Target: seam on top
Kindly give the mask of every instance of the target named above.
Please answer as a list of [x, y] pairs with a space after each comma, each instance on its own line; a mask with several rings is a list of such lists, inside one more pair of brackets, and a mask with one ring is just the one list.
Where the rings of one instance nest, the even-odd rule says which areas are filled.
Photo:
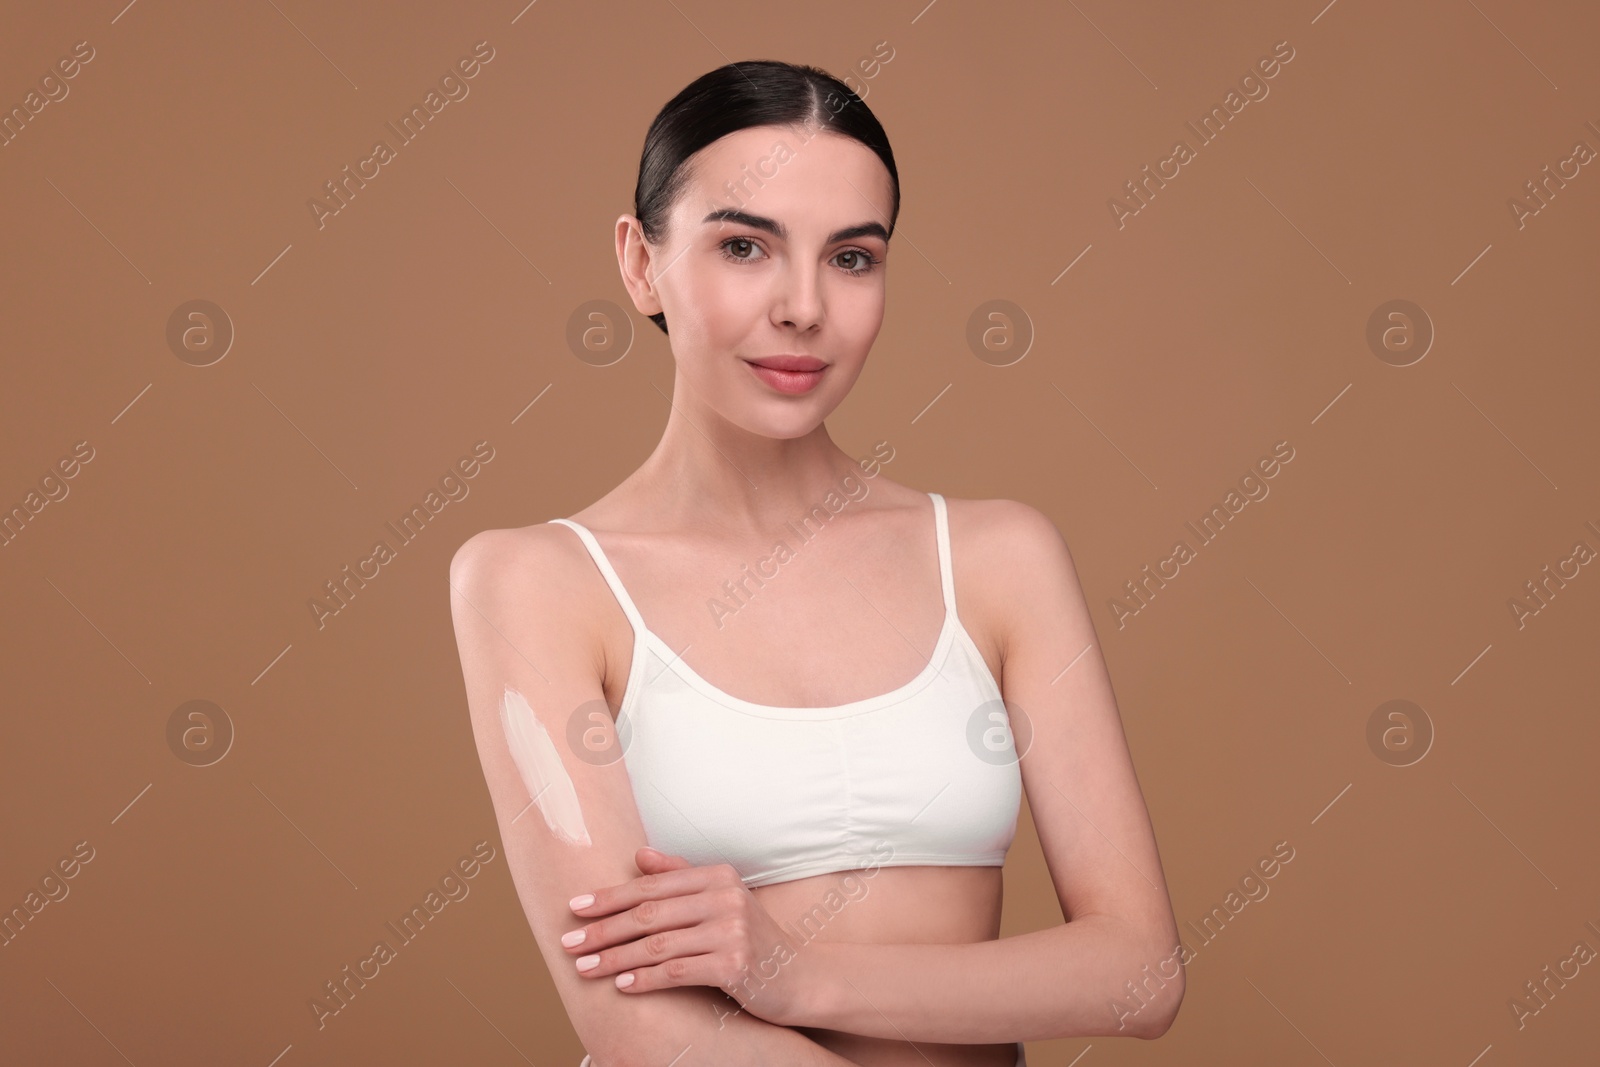
[[[597, 538], [586, 526], [568, 518], [550, 519], [577, 532], [590, 558], [626, 616], [634, 633], [632, 658], [618, 717], [635, 705], [643, 648], [653, 644], [666, 667], [707, 698], [739, 713], [769, 718], [810, 719], [842, 718], [895, 706], [918, 694], [942, 674], [956, 641], [963, 640], [976, 656], [985, 676], [998, 692], [999, 686], [957, 613], [946, 502], [940, 493], [927, 492], [935, 512], [936, 549], [944, 614], [934, 650], [927, 665], [912, 679], [883, 693], [832, 706], [798, 707], [763, 704], [735, 696], [699, 675], [665, 640], [649, 628]], [[908, 690], [891, 700], [901, 689]]]
[[[1010, 846], [1005, 849], [991, 850], [981, 853], [897, 853], [889, 859], [876, 863], [875, 868], [922, 865], [964, 867], [1003, 866]], [[745, 881], [746, 887], [755, 887], [822, 874], [851, 872], [867, 869], [863, 866], [828, 867], [841, 857], [807, 861], [774, 870], [765, 871]]]
[[947, 612], [933, 655], [920, 673], [900, 686], [880, 694], [834, 706], [800, 707], [769, 705], [747, 700], [727, 692], [701, 676], [652, 631], [645, 630], [646, 637], [653, 642], [667, 669], [704, 697], [735, 712], [759, 717], [805, 720], [822, 720], [844, 718], [897, 706], [919, 694], [940, 677], [958, 638], [959, 620]]

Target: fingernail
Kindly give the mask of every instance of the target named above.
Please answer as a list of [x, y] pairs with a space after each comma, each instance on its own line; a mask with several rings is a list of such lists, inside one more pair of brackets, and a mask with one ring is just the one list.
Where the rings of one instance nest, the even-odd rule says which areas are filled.
[[586, 934], [586, 929], [580, 928], [562, 935], [561, 940], [564, 947], [574, 947], [580, 944], [585, 940]]
[[579, 971], [587, 971], [593, 969], [599, 965], [599, 954], [592, 954], [579, 958], [576, 962], [576, 966]]
[[632, 985], [635, 979], [634, 973], [626, 973], [618, 976], [615, 980], [615, 983], [618, 988], [626, 988]]
[[571, 899], [569, 905], [571, 909], [576, 910], [585, 908], [593, 904], [595, 899], [594, 894], [582, 894]]

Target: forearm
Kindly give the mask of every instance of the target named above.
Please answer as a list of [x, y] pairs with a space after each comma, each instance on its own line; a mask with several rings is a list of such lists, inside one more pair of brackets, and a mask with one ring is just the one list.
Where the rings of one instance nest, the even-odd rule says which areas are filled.
[[1121, 921], [1103, 916], [1087, 916], [1046, 930], [971, 944], [893, 944], [811, 942], [801, 952], [811, 957], [805, 997], [788, 1024], [838, 1030], [859, 1035], [909, 1041], [972, 1043], [1052, 1039], [1073, 1036], [1158, 1036], [1169, 1025], [1183, 991], [1183, 971], [1173, 948], [1151, 951], [1148, 938]]
[[607, 1049], [590, 1048], [594, 1067], [727, 1067], [755, 1063], [785, 1067], [857, 1067], [856, 1062], [835, 1054], [794, 1029], [766, 1021], [741, 1008], [737, 1001], [710, 987], [683, 987], [638, 994], [626, 1027], [608, 1033], [613, 1040]]

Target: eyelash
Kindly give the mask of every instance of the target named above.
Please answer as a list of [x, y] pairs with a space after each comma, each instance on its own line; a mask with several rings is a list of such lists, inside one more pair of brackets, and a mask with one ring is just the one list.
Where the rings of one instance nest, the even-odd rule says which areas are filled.
[[[851, 276], [859, 276], [870, 272], [880, 262], [873, 254], [863, 248], [851, 247], [839, 251], [836, 255], [852, 254], [866, 261], [866, 265], [857, 269], [839, 268]], [[760, 249], [760, 244], [752, 238], [734, 237], [720, 243], [717, 248], [724, 259], [741, 265], [755, 262], [753, 259], [731, 255], [727, 249], [728, 245], [735, 243], [747, 244]]]

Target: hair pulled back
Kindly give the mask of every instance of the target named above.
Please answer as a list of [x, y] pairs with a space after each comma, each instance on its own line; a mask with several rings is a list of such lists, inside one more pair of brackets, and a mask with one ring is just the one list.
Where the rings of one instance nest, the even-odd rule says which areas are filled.
[[[818, 67], [771, 60], [747, 60], [728, 64], [706, 73], [688, 85], [661, 109], [646, 132], [636, 187], [634, 212], [649, 243], [659, 244], [665, 235], [667, 215], [690, 177], [684, 164], [699, 150], [726, 135], [749, 127], [821, 125], [827, 131], [855, 139], [880, 157], [891, 177], [892, 203], [887, 229], [892, 236], [900, 202], [897, 168], [885, 131], [871, 110], [846, 84]], [[648, 316], [664, 331], [668, 331], [663, 312]]]

